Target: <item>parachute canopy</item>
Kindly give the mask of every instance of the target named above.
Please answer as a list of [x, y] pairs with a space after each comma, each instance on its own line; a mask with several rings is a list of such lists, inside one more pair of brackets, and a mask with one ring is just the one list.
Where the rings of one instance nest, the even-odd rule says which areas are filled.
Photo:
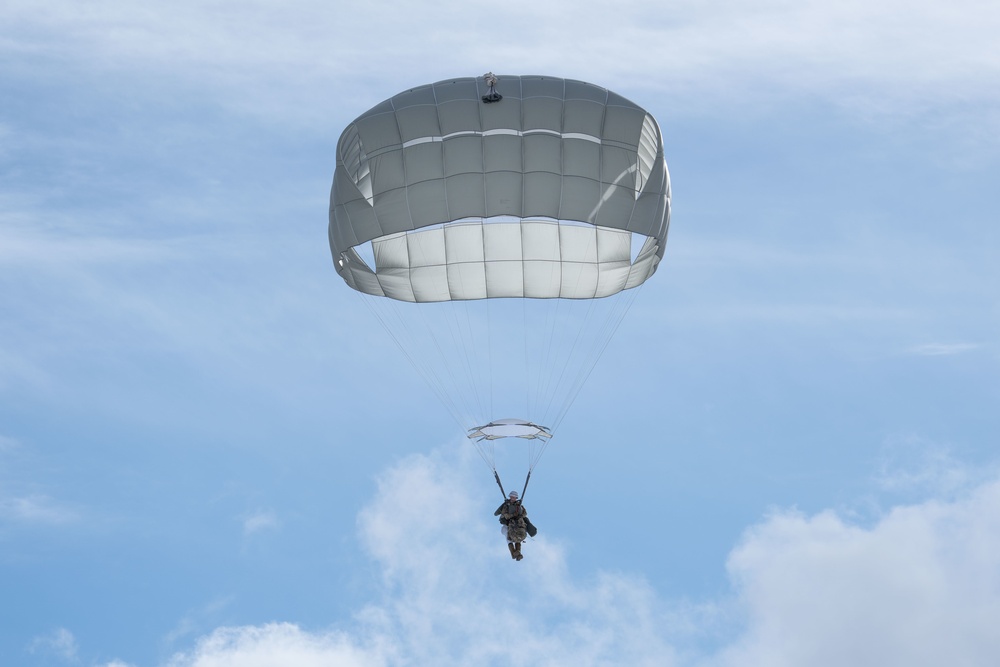
[[651, 115], [636, 104], [603, 88], [583, 82], [544, 76], [500, 76], [497, 86], [503, 98], [486, 105], [482, 99], [492, 88], [477, 77], [454, 79], [410, 89], [379, 104], [350, 123], [339, 140], [330, 209], [329, 240], [336, 269], [349, 286], [363, 293], [411, 302], [459, 301], [499, 297], [588, 299], [609, 296], [643, 283], [656, 269], [664, 251], [670, 211], [670, 188], [659, 127]]
[[[329, 242], [337, 272], [362, 298], [496, 473], [494, 442], [525, 444], [530, 472], [628, 311], [638, 287], [654, 273], [663, 256], [670, 217], [670, 186], [660, 129], [650, 113], [617, 94], [586, 82], [543, 76], [488, 76], [481, 78], [458, 78], [413, 88], [380, 103], [349, 124], [339, 139], [330, 205]], [[616, 391], [629, 391], [626, 378]], [[525, 418], [496, 419], [515, 413]]]

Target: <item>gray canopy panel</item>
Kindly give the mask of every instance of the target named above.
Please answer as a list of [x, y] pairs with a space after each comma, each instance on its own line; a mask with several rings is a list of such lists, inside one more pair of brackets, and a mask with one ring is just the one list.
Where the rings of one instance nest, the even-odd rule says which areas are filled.
[[408, 90], [374, 107], [354, 121], [340, 137], [331, 197], [329, 237], [336, 270], [353, 289], [405, 301], [428, 302], [496, 297], [587, 298], [607, 296], [643, 283], [655, 270], [663, 255], [669, 221], [670, 189], [660, 130], [652, 116], [635, 104], [607, 90], [584, 82], [539, 76], [500, 76], [497, 90], [504, 97], [496, 103], [483, 103], [488, 84], [475, 78], [449, 80]]

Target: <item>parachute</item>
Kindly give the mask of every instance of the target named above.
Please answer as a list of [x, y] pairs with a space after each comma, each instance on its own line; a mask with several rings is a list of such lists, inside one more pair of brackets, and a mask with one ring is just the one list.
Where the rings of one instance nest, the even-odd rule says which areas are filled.
[[670, 217], [670, 187], [660, 130], [650, 113], [617, 94], [586, 82], [543, 76], [461, 77], [413, 88], [380, 103], [353, 121], [340, 136], [329, 214], [329, 243], [337, 273], [356, 290], [496, 473], [496, 444], [519, 441], [527, 444], [530, 473], [609, 342], [640, 287], [655, 272], [663, 256]]

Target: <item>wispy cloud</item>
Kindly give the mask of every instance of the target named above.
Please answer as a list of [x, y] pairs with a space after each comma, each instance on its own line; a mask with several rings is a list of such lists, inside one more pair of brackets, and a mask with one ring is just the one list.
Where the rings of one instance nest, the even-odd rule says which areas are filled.
[[949, 447], [912, 434], [898, 434], [887, 439], [880, 451], [874, 481], [881, 490], [891, 494], [945, 497], [951, 497], [985, 481], [998, 473], [995, 466], [970, 466], [956, 458]]
[[0, 454], [13, 451], [20, 448], [20, 443], [16, 439], [0, 434]]
[[79, 511], [61, 504], [46, 495], [33, 495], [23, 497], [0, 498], [0, 518], [4, 519], [36, 524], [59, 525], [73, 522], [79, 518]]
[[78, 648], [76, 639], [70, 631], [64, 628], [58, 628], [45, 635], [35, 637], [29, 646], [28, 651], [33, 654], [39, 654], [52, 655], [64, 661], [76, 661]]
[[[107, 1], [81, 5], [67, 1], [48, 3], [44, 12], [31, 2], [6, 2], [0, 23], [10, 26], [4, 48], [8, 59], [23, 63], [38, 53], [64, 58], [68, 63], [118, 71], [132, 68], [159, 71], [158, 81], [192, 81], [249, 110], [273, 109], [282, 102], [276, 90], [293, 93], [282, 112], [292, 114], [304, 90], [323, 94], [325, 86], [309, 85], [336, 80], [363, 88], [362, 79], [379, 82], [480, 74], [484, 71], [558, 73], [594, 81], [619, 81], [631, 88], [661, 88], [676, 96], [675, 108], [706, 109], [724, 98], [781, 97], [790, 92], [818, 97], [864, 112], [908, 113], [921, 108], [966, 105], [971, 100], [997, 101], [1000, 59], [993, 41], [1000, 28], [1000, 9], [975, 0], [870, 3], [856, 0], [835, 3], [785, 0], [673, 2], [667, 10], [651, 13], [647, 3], [550, 2], [543, 5], [521, 2], [471, 5], [450, 0], [437, 3], [434, 24], [427, 26], [425, 7], [418, 5], [365, 5], [303, 1], [279, 6], [272, 3], [175, 3], [167, 14]], [[489, 36], [494, 25], [518, 26], [501, 44]], [[454, 62], [466, 63], [466, 72], [455, 72]], [[468, 16], [482, 15], [483, 21], [469, 25]]]
[[[323, 337], [317, 328], [292, 324], [288, 312], [311, 318], [310, 299], [317, 295], [303, 293], [303, 278], [281, 266], [268, 265], [267, 255], [288, 241], [263, 242], [260, 238], [215, 234], [163, 238], [105, 235], [88, 224], [55, 229], [41, 224], [46, 212], [34, 211], [37, 225], [0, 225], [0, 279], [18, 287], [0, 294], [0, 305], [9, 318], [0, 332], [0, 390], [51, 395], [66, 388], [65, 374], [94, 360], [164, 352], [201, 369], [224, 366], [224, 372], [245, 373], [248, 358], [271, 359], [275, 350], [301, 349], [308, 346], [289, 345], [285, 335]], [[261, 303], [280, 304], [262, 308]]]
[[199, 608], [190, 611], [183, 616], [178, 622], [166, 635], [164, 639], [167, 644], [171, 644], [183, 638], [204, 631], [205, 627], [210, 627], [217, 615], [231, 604], [234, 598], [230, 595], [213, 599]]
[[263, 510], [255, 513], [243, 519], [243, 530], [245, 537], [263, 531], [275, 529], [279, 526], [278, 518], [275, 512], [271, 510]]
[[[0, 258], [6, 271], [15, 266], [30, 266], [37, 270], [57, 271], [65, 275], [76, 269], [88, 266], [131, 265], [176, 261], [201, 245], [193, 241], [187, 242], [188, 248], [184, 248], [184, 240], [157, 241], [119, 238], [64, 228], [40, 229], [36, 226], [7, 224], [0, 227]], [[30, 214], [26, 211], [21, 214], [26, 217]], [[37, 210], [32, 214], [38, 216]]]
[[727, 561], [734, 587], [731, 598], [694, 605], [666, 600], [640, 578], [605, 572], [588, 581], [575, 580], [569, 573], [563, 548], [541, 536], [525, 546], [526, 560], [512, 565], [498, 536], [485, 530], [463, 466], [440, 454], [413, 458], [382, 475], [377, 496], [358, 518], [361, 538], [383, 574], [385, 596], [358, 611], [354, 627], [312, 632], [288, 623], [219, 628], [170, 660], [169, 667], [206, 667], [217, 664], [378, 665], [509, 665], [513, 636], [518, 652], [535, 664], [585, 666], [607, 664], [721, 667], [751, 664], [832, 666], [899, 664], [929, 667], [956, 661], [962, 664], [989, 664], [1000, 648], [995, 628], [1000, 618], [1000, 481], [993, 479], [951, 503], [933, 499], [895, 508], [868, 529], [853, 525], [830, 510], [809, 516], [793, 511], [779, 511], [748, 530]]
[[979, 349], [981, 345], [973, 343], [961, 342], [955, 343], [930, 343], [918, 345], [908, 348], [907, 353], [920, 356], [949, 356], [961, 354]]

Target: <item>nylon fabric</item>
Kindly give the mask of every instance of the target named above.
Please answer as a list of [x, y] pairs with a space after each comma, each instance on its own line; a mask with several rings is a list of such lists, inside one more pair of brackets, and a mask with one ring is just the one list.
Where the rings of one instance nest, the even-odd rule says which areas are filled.
[[[652, 116], [637, 105], [605, 89], [584, 82], [541, 76], [500, 76], [501, 102], [482, 104], [488, 85], [476, 78], [447, 80], [405, 91], [361, 115], [341, 134], [331, 196], [329, 239], [338, 274], [355, 290], [403, 301], [424, 302], [510, 297], [583, 299], [607, 296], [639, 285], [652, 275], [663, 255], [669, 221], [670, 188], [659, 128]], [[645, 237], [644, 251], [633, 259], [618, 249], [632, 246], [631, 234]], [[371, 242], [375, 250], [374, 267], [361, 258], [356, 248]], [[596, 233], [596, 245], [583, 237]]]

